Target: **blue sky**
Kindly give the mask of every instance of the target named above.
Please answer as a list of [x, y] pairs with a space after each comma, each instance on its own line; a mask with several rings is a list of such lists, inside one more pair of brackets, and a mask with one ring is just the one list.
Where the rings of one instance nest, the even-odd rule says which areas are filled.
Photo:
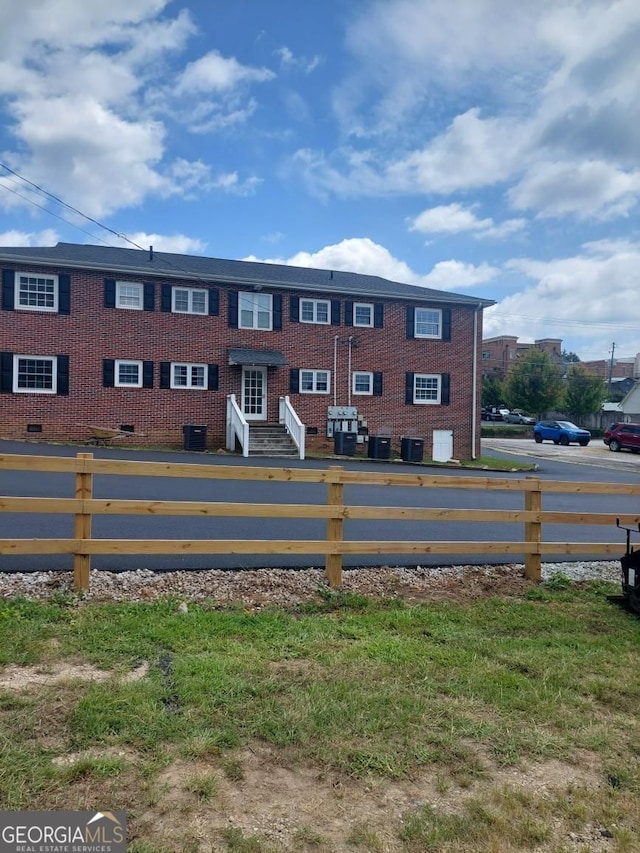
[[49, 245], [62, 241], [131, 245], [111, 232], [157, 250], [351, 270], [497, 301], [485, 314], [485, 336], [512, 334], [525, 341], [554, 336], [583, 359], [606, 359], [640, 352], [640, 237], [638, 215], [640, 186], [640, 4], [637, 0], [165, 0], [22, 0], [0, 5], [0, 162], [85, 215], [73, 212], [0, 167], [0, 246]]

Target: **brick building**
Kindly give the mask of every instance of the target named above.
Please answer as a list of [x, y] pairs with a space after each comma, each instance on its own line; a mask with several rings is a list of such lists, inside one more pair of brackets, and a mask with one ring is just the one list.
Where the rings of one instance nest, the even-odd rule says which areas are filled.
[[548, 353], [553, 363], [562, 365], [562, 340], [547, 338], [537, 340], [532, 343], [520, 342], [516, 336], [500, 336], [484, 339], [482, 343], [482, 376], [487, 377], [494, 377], [502, 380], [507, 377], [513, 366], [520, 357], [529, 350], [534, 347]]
[[584, 361], [580, 363], [588, 373], [598, 376], [606, 381], [613, 379], [619, 379], [636, 378], [637, 366], [635, 357], [625, 357], [616, 359]]
[[449, 456], [468, 458], [479, 454], [479, 393], [482, 310], [493, 302], [404, 284], [369, 275], [126, 249], [60, 243], [52, 248], [1, 248], [2, 298], [0, 313], [0, 433], [2, 437], [86, 440], [88, 424], [130, 429], [146, 443], [182, 445], [186, 425], [207, 425], [207, 447], [218, 449], [239, 437], [234, 411], [247, 426], [282, 421], [282, 405], [287, 399], [306, 429], [306, 447], [332, 448], [331, 429], [357, 429], [365, 451], [367, 436], [390, 435], [396, 448], [402, 436], [424, 437], [427, 458], [439, 440], [449, 441]]

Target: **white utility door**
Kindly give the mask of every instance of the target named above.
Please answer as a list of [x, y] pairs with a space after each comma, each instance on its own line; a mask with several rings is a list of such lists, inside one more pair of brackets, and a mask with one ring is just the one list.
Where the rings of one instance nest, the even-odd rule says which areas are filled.
[[242, 410], [246, 419], [258, 421], [267, 419], [266, 391], [267, 389], [267, 371], [266, 367], [244, 366], [242, 372]]
[[447, 462], [453, 458], [453, 430], [433, 430], [433, 452], [432, 457], [433, 461], [442, 462]]

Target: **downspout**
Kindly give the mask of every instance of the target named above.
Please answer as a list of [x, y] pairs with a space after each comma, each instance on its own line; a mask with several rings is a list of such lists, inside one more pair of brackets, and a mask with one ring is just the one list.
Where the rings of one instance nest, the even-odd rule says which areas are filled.
[[338, 335], [334, 335], [334, 346], [333, 369], [333, 383], [334, 387], [333, 398], [334, 407], [338, 406], [337, 405], [337, 351]]
[[472, 461], [477, 458], [476, 452], [477, 428], [477, 379], [478, 359], [477, 355], [478, 349], [478, 317], [479, 313], [482, 309], [480, 302], [474, 312], [473, 347], [472, 372]]
[[348, 341], [348, 402], [348, 406], [351, 407], [351, 375], [352, 353], [352, 344], [353, 336], [349, 336]]

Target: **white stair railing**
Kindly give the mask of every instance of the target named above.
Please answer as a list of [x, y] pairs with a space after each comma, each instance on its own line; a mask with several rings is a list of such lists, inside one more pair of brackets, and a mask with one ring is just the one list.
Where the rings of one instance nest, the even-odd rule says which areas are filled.
[[305, 427], [292, 405], [288, 396], [279, 397], [279, 422], [284, 425], [298, 449], [300, 459], [305, 460]]
[[228, 394], [227, 399], [226, 428], [226, 449], [229, 451], [235, 451], [235, 439], [238, 438], [242, 451], [243, 457], [249, 457], [249, 425], [242, 412], [236, 400], [235, 394]]

